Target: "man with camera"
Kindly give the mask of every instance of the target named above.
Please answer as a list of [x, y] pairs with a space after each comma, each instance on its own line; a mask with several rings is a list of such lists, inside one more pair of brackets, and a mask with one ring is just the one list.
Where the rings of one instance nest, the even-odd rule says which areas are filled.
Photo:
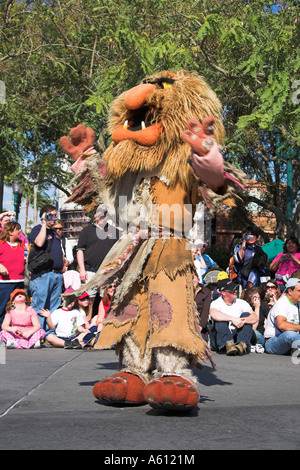
[[44, 330], [48, 329], [45, 319], [39, 315], [40, 309], [49, 309], [51, 312], [60, 307], [63, 287], [63, 276], [62, 272], [63, 266], [63, 255], [60, 237], [53, 227], [57, 219], [56, 208], [51, 205], [46, 205], [40, 211], [41, 223], [33, 228], [29, 236], [31, 247], [28, 259], [28, 268], [30, 272], [30, 277], [29, 288], [32, 298], [31, 305], [39, 316], [41, 326]]
[[236, 246], [234, 250], [234, 266], [237, 272], [237, 282], [241, 285], [243, 289], [247, 288], [247, 284], [249, 275], [253, 267], [252, 262], [255, 255], [258, 254], [265, 255], [261, 247], [257, 242], [259, 236], [259, 232], [256, 227], [248, 226], [244, 231], [241, 243]]

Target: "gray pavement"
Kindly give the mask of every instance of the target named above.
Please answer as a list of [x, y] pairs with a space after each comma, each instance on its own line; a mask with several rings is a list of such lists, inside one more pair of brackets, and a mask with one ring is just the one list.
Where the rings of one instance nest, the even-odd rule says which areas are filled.
[[117, 371], [118, 360], [113, 350], [101, 351], [84, 351], [56, 349], [6, 350], [5, 364], [0, 364], [0, 449], [67, 450], [102, 450], [103, 458], [111, 458], [114, 452], [139, 451], [178, 451], [262, 449], [291, 450], [300, 448], [300, 392], [299, 388], [300, 360], [293, 362], [291, 356], [272, 356], [254, 353], [241, 357], [229, 357], [212, 353], [217, 366], [217, 371], [213, 371], [208, 362], [203, 371], [196, 372], [201, 384], [201, 393], [198, 409], [188, 414], [173, 413], [156, 410], [147, 405], [132, 407], [102, 405], [92, 395], [93, 384]]

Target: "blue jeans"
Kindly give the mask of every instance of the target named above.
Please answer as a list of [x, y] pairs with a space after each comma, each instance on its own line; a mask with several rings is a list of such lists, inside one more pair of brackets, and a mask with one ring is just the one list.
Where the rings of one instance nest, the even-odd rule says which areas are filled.
[[1, 328], [6, 312], [6, 306], [8, 302], [10, 299], [10, 295], [16, 288], [24, 289], [24, 282], [23, 281], [19, 282], [0, 283], [0, 328]]
[[[240, 328], [236, 328], [236, 331], [232, 333], [229, 328], [229, 323], [226, 321], [214, 321], [212, 329], [210, 335], [212, 349], [222, 350], [225, 346], [227, 341], [233, 340], [237, 343], [243, 342], [247, 344], [247, 350], [250, 350], [250, 343], [252, 335], [252, 325], [246, 323]], [[250, 315], [248, 312], [243, 312], [240, 317], [244, 318]]]
[[263, 334], [261, 333], [257, 330], [253, 330], [256, 340], [256, 344], [261, 344], [263, 347], [265, 343], [265, 340]]
[[292, 348], [300, 348], [300, 333], [292, 331], [286, 331], [277, 336], [266, 340], [265, 345], [265, 351], [270, 354], [274, 354], [281, 355], [288, 354]]
[[40, 276], [33, 280], [30, 280], [29, 287], [31, 294], [32, 298], [31, 305], [38, 315], [41, 324], [41, 328], [48, 332], [49, 328], [47, 324], [46, 318], [39, 315], [40, 309], [49, 309], [51, 313], [56, 309], [60, 307], [61, 303], [61, 296], [63, 289], [63, 275], [59, 273], [52, 272], [48, 272]]

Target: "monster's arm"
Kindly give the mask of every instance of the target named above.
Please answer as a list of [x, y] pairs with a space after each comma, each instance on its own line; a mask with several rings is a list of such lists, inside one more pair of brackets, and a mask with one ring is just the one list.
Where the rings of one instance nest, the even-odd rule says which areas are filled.
[[227, 181], [230, 180], [237, 184], [240, 189], [243, 189], [242, 185], [234, 178], [229, 173], [224, 170], [224, 163], [222, 155], [214, 138], [214, 132], [213, 127], [214, 121], [214, 117], [206, 117], [201, 124], [198, 120], [194, 119], [189, 120], [187, 124], [188, 130], [185, 130], [182, 135], [183, 140], [190, 144], [192, 149], [191, 158], [192, 166], [197, 177], [209, 188], [218, 194], [222, 194], [226, 193], [227, 187]]
[[[71, 169], [76, 176], [74, 178], [75, 185], [72, 189], [72, 195], [67, 202], [75, 202], [84, 206], [88, 212], [90, 211], [105, 199], [106, 190], [105, 189], [105, 165], [100, 156], [94, 148], [95, 134], [92, 128], [80, 124], [70, 131], [70, 138], [66, 136], [61, 137], [60, 142], [62, 149], [75, 161], [71, 167]], [[97, 179], [97, 184], [94, 183]]]

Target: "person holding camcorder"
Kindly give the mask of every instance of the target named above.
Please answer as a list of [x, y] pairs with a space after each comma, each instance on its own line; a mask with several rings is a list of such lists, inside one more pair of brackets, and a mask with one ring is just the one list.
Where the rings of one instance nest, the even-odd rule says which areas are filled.
[[45, 318], [39, 315], [40, 309], [49, 309], [51, 312], [60, 307], [63, 287], [63, 276], [62, 272], [63, 266], [63, 253], [60, 238], [58, 234], [53, 228], [57, 219], [56, 210], [55, 206], [47, 205], [40, 210], [41, 223], [33, 228], [29, 236], [31, 247], [28, 259], [28, 269], [30, 273], [30, 277], [29, 288], [32, 299], [31, 305], [38, 314], [42, 328], [47, 331], [48, 327]]
[[248, 226], [244, 231], [241, 243], [236, 246], [234, 250], [234, 265], [237, 272], [237, 282], [241, 285], [243, 289], [247, 287], [248, 278], [253, 267], [253, 259], [255, 255], [260, 255], [264, 256], [264, 253], [260, 245], [258, 244], [259, 232], [257, 228], [253, 226]]

